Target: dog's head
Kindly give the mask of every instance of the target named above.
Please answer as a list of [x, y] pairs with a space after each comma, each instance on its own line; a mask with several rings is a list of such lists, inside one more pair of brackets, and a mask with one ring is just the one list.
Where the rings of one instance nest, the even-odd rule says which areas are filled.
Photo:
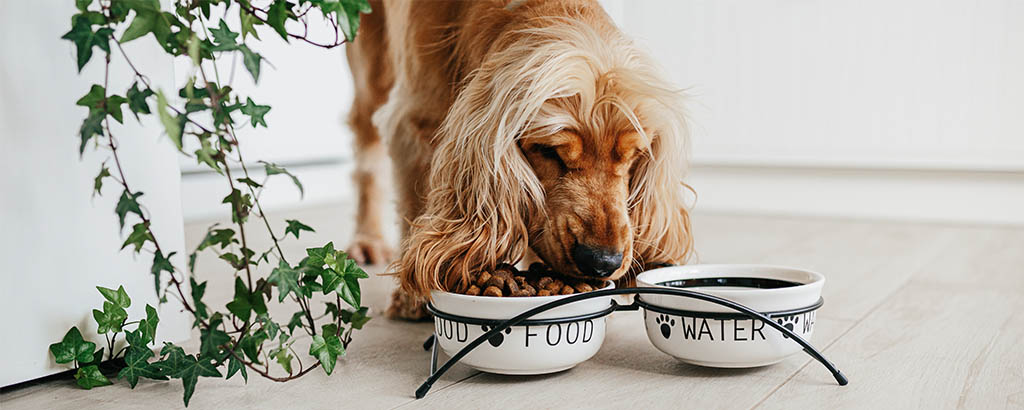
[[494, 48], [468, 79], [437, 134], [425, 212], [412, 223], [398, 267], [405, 289], [423, 295], [432, 288], [456, 289], [475, 271], [522, 258], [528, 246], [557, 271], [573, 276], [617, 279], [646, 262], [684, 262], [691, 246], [684, 177], [687, 139], [681, 93], [671, 88], [655, 64], [612, 28], [603, 30], [562, 19], [512, 33], [503, 45]]

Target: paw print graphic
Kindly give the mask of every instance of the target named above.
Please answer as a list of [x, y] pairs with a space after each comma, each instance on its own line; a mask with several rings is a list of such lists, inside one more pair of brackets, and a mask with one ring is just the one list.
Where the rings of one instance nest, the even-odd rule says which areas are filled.
[[[790, 316], [777, 319], [776, 318], [776, 322], [791, 331], [795, 331], [795, 327], [799, 322], [799, 316]], [[783, 334], [783, 337], [787, 339], [789, 338], [787, 334]]]
[[[505, 335], [512, 332], [512, 328], [506, 328], [503, 332], [499, 332], [487, 340], [494, 347], [499, 347], [504, 341]], [[491, 327], [482, 324], [481, 328], [485, 333], [491, 330]]]
[[667, 339], [671, 336], [671, 330], [672, 326], [675, 326], [675, 320], [667, 315], [661, 313], [656, 319], [656, 323], [660, 325], [660, 330], [664, 338]]

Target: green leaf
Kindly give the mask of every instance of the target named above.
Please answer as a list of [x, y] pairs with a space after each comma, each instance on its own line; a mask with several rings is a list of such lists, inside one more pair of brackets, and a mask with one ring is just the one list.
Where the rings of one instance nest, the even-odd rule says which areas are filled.
[[182, 141], [182, 137], [184, 118], [176, 118], [176, 117], [167, 112], [168, 104], [166, 97], [163, 95], [162, 91], [157, 91], [157, 101], [158, 105], [157, 110], [161, 121], [167, 134], [171, 139], [179, 150], [183, 148]]
[[169, 380], [161, 371], [161, 368], [157, 365], [149, 362], [148, 359], [155, 356], [149, 348], [132, 345], [126, 350], [125, 361], [125, 367], [118, 373], [117, 377], [128, 381], [131, 388], [135, 387], [140, 377], [144, 377], [156, 380]]
[[50, 352], [54, 355], [55, 363], [62, 364], [69, 363], [73, 361], [77, 361], [81, 363], [85, 363], [93, 360], [93, 355], [96, 345], [83, 339], [81, 334], [77, 327], [73, 327], [64, 335], [62, 342], [51, 344], [49, 347]]
[[201, 164], [205, 164], [216, 171], [220, 174], [224, 174], [219, 165], [218, 159], [220, 155], [220, 151], [214, 148], [208, 138], [201, 138], [201, 148], [195, 151], [197, 163]]
[[131, 245], [134, 245], [134, 250], [136, 253], [140, 252], [146, 241], [153, 241], [153, 238], [149, 231], [149, 222], [142, 222], [134, 225], [132, 233], [128, 237], [122, 245], [121, 250]]
[[132, 84], [132, 87], [126, 92], [129, 108], [133, 113], [137, 119], [139, 119], [138, 114], [150, 114], [151, 112], [146, 99], [155, 94], [151, 89], [147, 88], [143, 90], [139, 90], [137, 82]]
[[230, 353], [228, 359], [228, 367], [227, 374], [225, 378], [229, 380], [232, 376], [240, 371], [243, 378], [247, 383], [247, 371], [244, 364], [238, 357], [235, 353]]
[[371, 13], [372, 11], [370, 4], [367, 0], [340, 0], [342, 10], [336, 16], [339, 28], [341, 29], [347, 41], [351, 42], [354, 40], [358, 30], [360, 19], [360, 13]]
[[292, 233], [298, 239], [300, 231], [304, 231], [315, 232], [314, 229], [304, 224], [297, 220], [286, 220], [287, 226], [285, 231], [285, 235]]
[[294, 18], [294, 14], [291, 11], [293, 4], [287, 1], [281, 0], [275, 0], [273, 4], [269, 8], [266, 19], [268, 24], [288, 43], [288, 34], [285, 28], [285, 22], [290, 16]]
[[133, 194], [126, 190], [124, 190], [115, 208], [115, 213], [118, 215], [120, 226], [123, 230], [126, 215], [129, 213], [135, 213], [142, 219], [143, 214], [137, 199], [144, 194], [140, 192]]
[[75, 2], [77, 7], [79, 11], [84, 12], [86, 12], [88, 7], [92, 2], [92, 0], [76, 0]]
[[98, 135], [103, 135], [104, 131], [102, 125], [103, 120], [107, 114], [102, 110], [95, 109], [90, 111], [89, 115], [83, 122], [80, 128], [79, 133], [81, 141], [80, 146], [80, 155], [83, 153], [86, 146], [93, 136]]
[[261, 363], [259, 355], [259, 348], [266, 339], [266, 334], [258, 334], [244, 337], [240, 340], [240, 347], [247, 357], [254, 363], [259, 364]]
[[160, 320], [157, 312], [155, 308], [147, 304], [145, 308], [147, 316], [146, 319], [142, 319], [139, 324], [137, 329], [148, 343], [154, 342], [158, 325]]
[[227, 203], [232, 205], [232, 221], [236, 223], [241, 223], [246, 221], [252, 206], [252, 197], [248, 194], [242, 194], [239, 189], [235, 188], [231, 193], [222, 200], [222, 203]]
[[280, 348], [272, 355], [278, 363], [286, 372], [290, 373], [292, 372], [291, 363], [294, 357], [284, 348]]
[[233, 50], [237, 48], [236, 38], [238, 37], [238, 33], [232, 32], [227, 25], [225, 20], [220, 20], [218, 28], [209, 29], [209, 31], [212, 35], [215, 46], [212, 51], [226, 51]]
[[[247, 45], [242, 45], [237, 48], [243, 55], [243, 65], [251, 75], [255, 83], [258, 83], [260, 74], [261, 62], [263, 57], [259, 54], [253, 51]], [[268, 106], [266, 110], [270, 110]]]
[[262, 187], [263, 186], [259, 183], [255, 181], [250, 178], [246, 177], [247, 178], [237, 178], [236, 181], [243, 183], [247, 185], [252, 188], [257, 189]]
[[154, 256], [151, 268], [151, 272], [154, 276], [154, 281], [156, 292], [160, 294], [161, 273], [165, 271], [171, 274], [174, 274], [174, 267], [170, 261], [170, 258], [174, 256], [177, 252], [172, 252], [165, 257], [163, 255], [161, 250], [158, 249], [154, 251]]
[[111, 289], [98, 286], [96, 287], [104, 298], [108, 301], [123, 308], [128, 308], [131, 304], [131, 300], [129, 296], [122, 285], [116, 290]]
[[103, 179], [111, 176], [109, 168], [105, 166], [105, 161], [101, 166], [101, 170], [94, 180], [94, 185], [93, 196], [101, 193], [103, 183]]
[[235, 292], [234, 299], [226, 305], [227, 309], [241, 320], [248, 321], [251, 316], [249, 312], [256, 312], [258, 315], [266, 313], [266, 306], [261, 292], [251, 293], [241, 278], [236, 277], [235, 286]]
[[289, 329], [289, 333], [293, 333], [296, 327], [302, 327], [303, 325], [302, 321], [305, 316], [304, 311], [299, 311], [294, 313], [286, 327]]
[[356, 311], [346, 310], [342, 311], [340, 315], [343, 322], [350, 324], [353, 329], [360, 329], [372, 318], [367, 316], [368, 311], [368, 307], [361, 307]]
[[267, 280], [271, 283], [275, 284], [278, 288], [279, 294], [279, 302], [283, 301], [289, 293], [295, 293], [297, 297], [301, 295], [301, 289], [298, 282], [299, 276], [299, 272], [291, 268], [286, 262], [282, 260], [277, 268], [274, 268]]
[[244, 114], [250, 116], [250, 121], [252, 126], [255, 127], [259, 124], [265, 127], [267, 127], [264, 117], [270, 110], [271, 106], [259, 105], [255, 104], [252, 99], [247, 97], [246, 105], [242, 106], [241, 111]]
[[258, 161], [264, 165], [267, 176], [282, 174], [288, 175], [296, 186], [300, 191], [300, 197], [304, 197], [304, 187], [296, 176], [284, 168], [272, 163], [264, 161]]
[[201, 329], [201, 339], [200, 355], [206, 357], [219, 357], [220, 353], [221, 347], [231, 342], [231, 337], [226, 333], [218, 328], [220, 325], [219, 314], [214, 315], [219, 317], [215, 325], [211, 319], [211, 326]]
[[101, 334], [110, 333], [116, 333], [122, 331], [123, 325], [127, 318], [127, 314], [126, 309], [113, 302], [108, 301], [104, 302], [102, 311], [95, 309], [91, 312], [98, 326], [97, 333]]
[[75, 44], [77, 53], [77, 65], [79, 73], [91, 58], [94, 46], [100, 48], [104, 51], [110, 53], [109, 42], [113, 29], [105, 27], [99, 29], [94, 32], [92, 29], [92, 24], [102, 24], [102, 20], [98, 23], [90, 21], [91, 14], [85, 13], [72, 16], [72, 29], [60, 38], [68, 40]]
[[197, 320], [207, 318], [208, 316], [207, 306], [203, 303], [202, 299], [205, 293], [207, 282], [197, 283], [194, 278], [190, 278], [190, 286], [193, 303], [193, 307], [196, 312]]
[[250, 34], [259, 41], [260, 38], [254, 26], [263, 24], [261, 21], [247, 11], [243, 6], [239, 8], [241, 27], [241, 34], [244, 41], [248, 34]]
[[120, 42], [125, 43], [144, 36], [152, 32], [157, 26], [158, 20], [161, 16], [157, 11], [147, 10], [136, 10], [136, 14], [129, 26], [122, 35]]
[[90, 365], [79, 368], [75, 375], [76, 383], [84, 389], [88, 390], [93, 388], [113, 384], [100, 371], [97, 365]]
[[212, 229], [208, 231], [206, 236], [197, 248], [198, 251], [203, 250], [210, 246], [216, 245], [220, 245], [220, 249], [224, 249], [232, 244], [239, 244], [238, 240], [234, 238], [235, 232], [231, 229]]
[[92, 85], [88, 93], [76, 101], [76, 105], [83, 106], [90, 109], [90, 115], [94, 114], [97, 110], [110, 115], [119, 123], [123, 123], [123, 118], [121, 105], [129, 101], [126, 98], [116, 95], [105, 96], [105, 88], [99, 85]]
[[176, 372], [172, 374], [172, 377], [181, 378], [184, 388], [184, 404], [187, 406], [191, 397], [193, 394], [199, 377], [222, 377], [220, 373], [209, 359], [201, 357], [197, 359], [197, 357], [190, 355], [185, 355]]
[[323, 333], [313, 336], [309, 352], [310, 355], [318, 359], [326, 374], [330, 375], [333, 371], [337, 361], [338, 356], [344, 355], [345, 351], [341, 341], [337, 333], [337, 327], [333, 324], [323, 326]]

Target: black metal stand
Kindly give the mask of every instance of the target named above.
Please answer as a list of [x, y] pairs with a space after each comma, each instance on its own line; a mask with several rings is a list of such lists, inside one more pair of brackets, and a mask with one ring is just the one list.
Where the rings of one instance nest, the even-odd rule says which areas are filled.
[[[799, 335], [770, 319], [771, 315], [758, 312], [738, 303], [711, 295], [683, 289], [646, 287], [644, 288], [631, 288], [599, 290], [572, 295], [532, 308], [510, 319], [502, 321], [495, 321], [490, 330], [477, 337], [457, 352], [438, 369], [437, 365], [438, 345], [433, 334], [424, 344], [424, 349], [431, 348], [430, 376], [415, 392], [416, 399], [423, 398], [435, 382], [456, 363], [486, 340], [510, 327], [519, 325], [535, 315], [573, 302], [600, 297], [628, 294], [653, 294], [677, 296], [691, 298], [713, 303], [735, 310], [754, 320], [760, 320], [788, 337], [802, 346], [804, 351], [828, 369], [840, 386], [848, 385], [848, 379], [818, 351]], [[641, 303], [636, 299], [632, 305], [619, 305], [613, 301], [608, 313], [615, 310], [637, 310]], [[427, 306], [435, 311], [432, 306]]]

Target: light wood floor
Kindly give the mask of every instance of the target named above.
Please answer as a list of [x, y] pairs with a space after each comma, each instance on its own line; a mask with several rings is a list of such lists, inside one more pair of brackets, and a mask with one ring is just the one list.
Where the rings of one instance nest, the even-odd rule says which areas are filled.
[[[838, 387], [825, 369], [802, 354], [768, 367], [743, 370], [709, 369], [680, 364], [657, 350], [648, 342], [638, 312], [619, 312], [610, 319], [606, 343], [594, 358], [567, 372], [547, 376], [517, 377], [482, 374], [458, 365], [439, 382], [425, 399], [415, 400], [411, 395], [428, 374], [428, 354], [420, 348], [433, 325], [374, 319], [360, 333], [331, 378], [319, 371], [283, 385], [252, 377], [246, 387], [238, 377], [228, 381], [202, 378], [192, 401], [192, 408], [406, 408], [740, 408], [792, 409], [811, 408], [957, 408], [978, 409], [1024, 408], [1024, 228], [909, 224], [896, 222], [697, 214], [695, 218], [696, 241], [701, 262], [783, 264], [813, 269], [826, 274], [825, 299], [812, 342], [852, 380], [848, 386]], [[1, 398], [3, 409], [180, 408], [182, 388], [179, 382], [141, 381], [133, 392], [124, 381], [91, 391], [77, 390], [72, 380], [57, 380], [6, 391]], [[274, 218], [297, 218], [320, 229], [318, 234], [287, 242], [286, 253], [301, 254], [303, 248], [331, 240], [343, 245], [350, 231], [351, 211], [320, 207]], [[230, 279], [213, 258], [203, 257], [197, 266], [202, 278], [212, 281], [208, 294], [226, 298], [230, 293]], [[377, 312], [384, 310], [392, 279], [376, 276], [364, 284], [364, 300]], [[187, 226], [188, 247], [200, 240], [206, 225]], [[280, 311], [281, 321], [291, 312]]]

